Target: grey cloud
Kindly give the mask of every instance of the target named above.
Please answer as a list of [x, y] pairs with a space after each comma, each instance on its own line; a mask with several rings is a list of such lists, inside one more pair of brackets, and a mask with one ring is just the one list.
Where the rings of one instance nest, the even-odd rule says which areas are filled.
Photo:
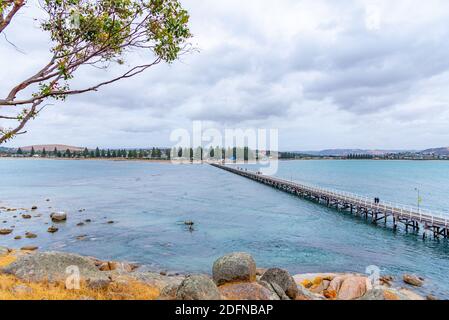
[[[275, 1], [250, 1], [243, 3], [232, 0], [218, 3], [191, 0], [184, 1], [190, 12], [195, 45], [199, 48], [199, 52], [183, 56], [180, 61], [168, 66], [162, 64], [135, 78], [103, 88], [95, 93], [70, 98], [67, 102], [48, 109], [45, 118], [51, 125], [49, 130], [99, 131], [98, 137], [107, 141], [118, 135], [122, 145], [127, 137], [131, 140], [138, 136], [142, 141], [165, 135], [169, 129], [194, 120], [212, 121], [219, 126], [242, 126], [246, 123], [285, 124], [290, 130], [289, 134], [301, 134], [301, 120], [314, 124], [319, 134], [324, 115], [329, 123], [348, 120], [356, 122], [365, 115], [369, 117], [378, 114], [388, 121], [406, 123], [423, 115], [426, 106], [444, 106], [448, 100], [446, 79], [437, 77], [449, 70], [449, 30], [447, 26], [449, 10], [437, 1], [430, 1], [428, 6], [435, 6], [435, 12], [427, 19], [416, 21], [410, 16], [408, 23], [390, 16], [381, 24], [379, 30], [368, 30], [365, 25], [365, 1]], [[115, 67], [106, 73], [93, 69], [84, 69], [72, 86], [82, 86], [110, 76], [120, 69]], [[47, 53], [41, 42], [31, 39], [29, 51], [43, 58]], [[31, 128], [42, 134], [45, 123], [37, 119]], [[131, 54], [128, 60], [129, 65], [141, 61], [143, 55]], [[429, 123], [440, 123], [435, 114], [426, 118]], [[318, 136], [311, 126], [307, 125], [308, 136]], [[334, 136], [347, 137], [346, 129], [342, 129]], [[421, 108], [405, 108], [419, 100]], [[19, 43], [25, 46], [27, 37], [23, 35]], [[426, 6], [421, 1], [412, 2], [417, 6]], [[14, 76], [21, 77], [27, 73], [23, 70]], [[5, 85], [0, 82], [0, 91], [4, 93]], [[385, 1], [378, 2], [388, 8], [389, 4]], [[427, 79], [438, 79], [430, 83]], [[6, 64], [0, 61], [0, 68]]]

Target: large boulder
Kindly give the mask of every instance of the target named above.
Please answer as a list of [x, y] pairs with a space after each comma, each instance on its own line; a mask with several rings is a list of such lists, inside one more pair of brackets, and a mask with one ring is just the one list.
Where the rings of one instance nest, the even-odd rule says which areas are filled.
[[214, 262], [213, 267], [213, 279], [215, 283], [219, 286], [227, 283], [238, 282], [252, 282], [256, 281], [256, 264], [254, 260], [250, 254], [246, 253], [231, 253], [220, 258]]
[[265, 281], [258, 281], [258, 283], [266, 288], [275, 295], [275, 299], [271, 299], [274, 300], [290, 300], [290, 298], [286, 295], [284, 291], [280, 286], [275, 283], [269, 283]]
[[223, 297], [227, 300], [264, 300], [262, 301], [271, 300], [279, 300], [278, 296], [275, 292], [271, 291], [262, 285], [256, 282], [243, 282], [241, 283], [231, 283], [218, 287], [219, 291]]
[[176, 300], [221, 300], [221, 296], [219, 291], [216, 285], [211, 279], [206, 276], [202, 275], [193, 275], [187, 277], [181, 284], [178, 288], [176, 294]]
[[177, 291], [179, 286], [174, 284], [170, 284], [166, 286], [160, 291], [160, 293], [158, 299], [159, 300], [176, 300]]
[[164, 276], [159, 273], [149, 272], [133, 272], [126, 275], [137, 281], [144, 283], [149, 286], [154, 287], [161, 291], [168, 286], [174, 286], [179, 287], [184, 280], [185, 280], [185, 276]]
[[78, 267], [80, 278], [83, 279], [107, 279], [107, 275], [99, 271], [92, 259], [74, 254], [55, 252], [43, 252], [19, 256], [17, 260], [11, 264], [1, 269], [0, 272], [13, 275], [23, 280], [30, 281], [43, 281], [47, 280], [52, 282], [64, 280], [70, 275], [74, 275], [74, 267]]
[[260, 280], [270, 283], [276, 283], [285, 293], [288, 297], [295, 300], [298, 293], [298, 288], [292, 276], [285, 270], [277, 268], [269, 268], [263, 275]]
[[412, 286], [420, 287], [423, 286], [424, 282], [424, 279], [415, 275], [412, 275], [406, 274], [404, 275], [403, 276], [403, 281], [408, 284]]
[[337, 298], [340, 300], [353, 300], [362, 297], [367, 291], [371, 289], [369, 279], [365, 277], [353, 276], [355, 277], [348, 277], [342, 282]]

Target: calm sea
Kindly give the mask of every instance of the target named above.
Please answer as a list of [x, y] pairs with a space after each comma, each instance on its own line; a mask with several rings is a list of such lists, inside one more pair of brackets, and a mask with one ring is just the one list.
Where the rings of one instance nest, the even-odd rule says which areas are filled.
[[[18, 212], [0, 212], [0, 227], [16, 226], [14, 233], [8, 236], [0, 236], [0, 246], [19, 247], [30, 244], [37, 245], [43, 250], [67, 251], [109, 259], [133, 261], [144, 265], [151, 269], [187, 272], [210, 272], [214, 259], [226, 253], [237, 251], [251, 252], [260, 267], [279, 266], [287, 269], [293, 274], [311, 272], [350, 271], [364, 273], [369, 265], [379, 266], [383, 274], [391, 274], [399, 278], [402, 273], [415, 273], [427, 279], [423, 292], [449, 298], [449, 247], [447, 241], [424, 240], [414, 235], [374, 226], [362, 220], [292, 196], [207, 165], [177, 165], [136, 162], [29, 160], [1, 159], [0, 164], [0, 206], [21, 207], [39, 206], [34, 215], [43, 214], [30, 220], [12, 217]], [[418, 200], [415, 188], [419, 188], [423, 199], [422, 207], [448, 212], [449, 204], [449, 162], [365, 161], [290, 161], [280, 163], [278, 176], [299, 181], [412, 205]], [[69, 212], [69, 217], [56, 234], [47, 234], [50, 213], [58, 210]], [[27, 230], [39, 234], [37, 239], [12, 240], [15, 235], [23, 235]], [[182, 224], [183, 220], [194, 220], [196, 229], [191, 232]], [[86, 219], [93, 221], [82, 226], [75, 226]], [[111, 219], [117, 223], [108, 224]]]

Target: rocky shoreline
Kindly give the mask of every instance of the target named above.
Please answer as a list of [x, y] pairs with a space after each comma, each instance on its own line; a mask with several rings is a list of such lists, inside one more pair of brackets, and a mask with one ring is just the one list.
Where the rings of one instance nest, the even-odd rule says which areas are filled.
[[[26, 299], [133, 300], [290, 300], [422, 300], [426, 299], [407, 288], [392, 288], [391, 283], [392, 277], [381, 278], [379, 286], [374, 286], [367, 276], [352, 273], [342, 274], [338, 273], [300, 274], [292, 276], [285, 270], [278, 268], [258, 269], [255, 261], [248, 253], [231, 253], [216, 260], [213, 264], [211, 274], [179, 275], [139, 271], [139, 267], [130, 263], [111, 261], [102, 261], [92, 257], [86, 257], [75, 254], [58, 252], [44, 252], [25, 250], [12, 250], [0, 246], [0, 299]], [[408, 274], [404, 279], [410, 285], [420, 286], [422, 280]], [[428, 296], [427, 299], [436, 299]]]
[[[422, 297], [410, 289], [414, 287], [421, 287], [425, 279], [412, 275], [403, 275], [403, 288], [393, 288], [393, 277], [381, 277], [376, 285], [365, 275], [350, 273], [324, 273], [291, 275], [281, 268], [258, 269], [255, 261], [248, 253], [234, 253], [223, 256], [214, 262], [209, 275], [183, 275], [166, 273], [144, 272], [138, 266], [131, 263], [112, 261], [103, 261], [96, 258], [61, 252], [40, 252], [37, 246], [29, 244], [13, 250], [0, 246], [0, 299], [102, 299], [122, 300], [145, 299], [214, 300], [365, 300], [415, 300], [436, 299], [432, 296]], [[17, 223], [30, 221], [40, 217], [45, 232], [54, 233], [64, 226], [69, 217], [66, 212], [51, 212], [47, 217], [37, 213], [37, 205], [30, 208], [14, 208], [0, 207], [1, 212], [6, 212]], [[12, 237], [17, 240], [22, 238], [33, 239], [38, 235], [31, 232], [18, 235], [15, 231], [15, 225], [4, 228], [0, 227], [0, 237]], [[77, 289], [73, 290], [67, 280], [78, 281]], [[88, 219], [81, 222], [75, 221], [77, 227], [93, 221]], [[9, 222], [8, 216], [4, 217], [4, 224]], [[111, 220], [105, 224], [116, 223]]]

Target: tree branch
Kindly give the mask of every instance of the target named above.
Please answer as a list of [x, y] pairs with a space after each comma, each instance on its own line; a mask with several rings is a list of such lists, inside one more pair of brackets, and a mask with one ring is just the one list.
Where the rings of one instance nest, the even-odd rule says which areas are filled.
[[[22, 100], [15, 100], [11, 101], [5, 100], [0, 100], [0, 106], [13, 106], [29, 104], [33, 103], [38, 100], [44, 99], [50, 97], [54, 97], [72, 95], [79, 94], [91, 91], [97, 91], [100, 87], [119, 81], [119, 80], [129, 78], [141, 73], [147, 69], [161, 62], [161, 58], [157, 58], [156, 60], [149, 64], [142, 65], [133, 67], [129, 70], [123, 74], [117, 77], [112, 79], [87, 88], [74, 90], [70, 90], [64, 91], [65, 90], [56, 91], [52, 91], [46, 94], [39, 95], [28, 99]], [[54, 80], [53, 83], [57, 83]]]
[[10, 139], [16, 135], [23, 129], [27, 122], [35, 116], [36, 109], [38, 105], [39, 105], [43, 102], [42, 98], [41, 100], [38, 100], [33, 103], [30, 109], [20, 122], [18, 126], [15, 129], [9, 130], [5, 132], [1, 132], [0, 139], [0, 144]]
[[1, 1], [4, 2], [9, 3], [13, 3], [13, 7], [12, 8], [9, 12], [5, 18], [2, 14], [0, 17], [0, 33], [9, 25], [11, 21], [14, 16], [25, 4], [25, 0], [17, 0], [13, 1]]

